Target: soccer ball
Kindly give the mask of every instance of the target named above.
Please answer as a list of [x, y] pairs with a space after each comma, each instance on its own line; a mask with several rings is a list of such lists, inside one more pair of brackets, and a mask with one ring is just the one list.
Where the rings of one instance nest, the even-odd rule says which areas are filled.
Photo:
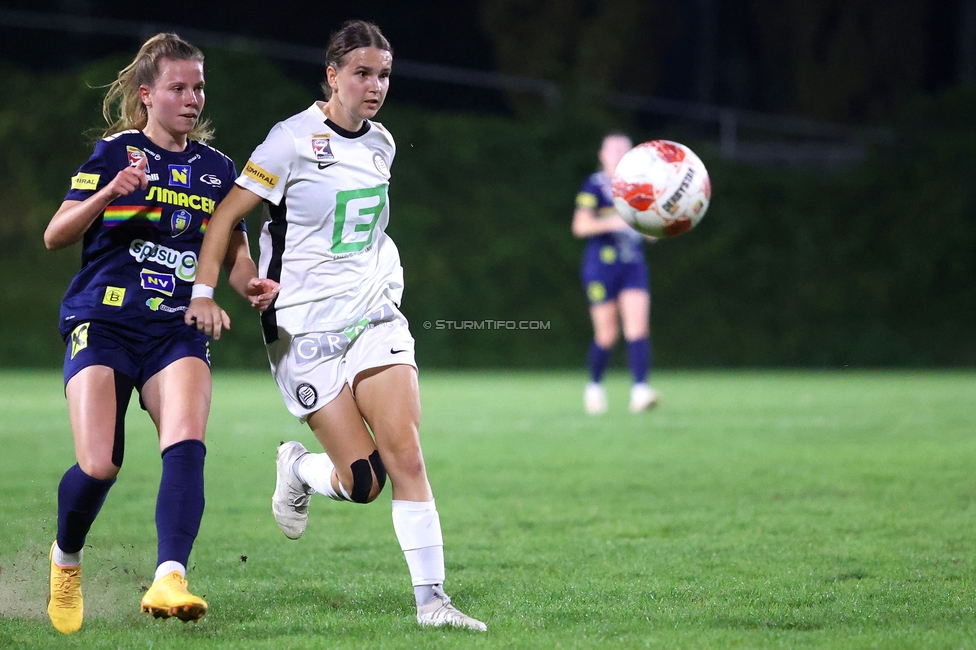
[[625, 154], [616, 166], [612, 181], [612, 191], [616, 210], [630, 226], [644, 234], [656, 237], [674, 237], [695, 227], [705, 214], [711, 198], [711, 185], [707, 171], [701, 160], [686, 145], [664, 140], [654, 140], [638, 145]]

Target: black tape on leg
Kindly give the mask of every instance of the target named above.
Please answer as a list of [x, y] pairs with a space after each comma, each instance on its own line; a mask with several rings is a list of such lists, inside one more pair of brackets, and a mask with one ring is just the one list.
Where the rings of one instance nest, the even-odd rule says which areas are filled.
[[370, 493], [372, 486], [372, 474], [369, 461], [365, 459], [361, 459], [352, 463], [350, 467], [353, 475], [353, 485], [351, 493], [351, 501], [358, 503], [368, 503]]
[[115, 370], [114, 375], [116, 406], [116, 415], [111, 462], [117, 467], [121, 467], [124, 459], [125, 435], [125, 416], [134, 386], [132, 379]]
[[375, 475], [378, 486], [378, 492], [382, 491], [385, 485], [387, 477], [387, 473], [380, 457], [378, 450], [375, 450], [369, 457], [369, 461]]

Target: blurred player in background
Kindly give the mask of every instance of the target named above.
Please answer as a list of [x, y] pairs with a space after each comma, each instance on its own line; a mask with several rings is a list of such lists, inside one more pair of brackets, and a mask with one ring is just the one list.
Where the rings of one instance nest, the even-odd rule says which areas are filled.
[[[44, 234], [46, 248], [54, 251], [82, 241], [82, 266], [66, 292], [60, 311], [60, 331], [67, 344], [63, 375], [77, 462], [64, 475], [59, 485], [57, 538], [51, 549], [49, 617], [63, 634], [77, 631], [83, 623], [81, 568], [84, 541], [123, 463], [125, 413], [134, 387], [157, 429], [163, 461], [155, 515], [158, 537], [158, 564], [153, 584], [141, 600], [142, 611], [158, 617], [197, 620], [207, 612], [207, 602], [187, 591], [186, 566], [204, 511], [204, 437], [212, 391], [207, 337], [184, 323], [199, 250], [210, 215], [237, 177], [233, 161], [205, 144], [213, 132], [199, 119], [205, 103], [203, 53], [174, 34], [157, 34], [144, 44], [133, 62], [109, 85], [102, 111], [110, 125], [89, 159], [72, 178], [70, 189]], [[244, 229], [237, 229], [223, 261], [232, 286], [259, 308], [271, 301], [250, 257]], [[117, 103], [119, 118], [111, 120]]]
[[[389, 474], [393, 491], [393, 525], [412, 578], [419, 624], [485, 630], [487, 626], [457, 610], [443, 590], [445, 571], [441, 528], [419, 441], [420, 403], [413, 339], [399, 307], [404, 286], [398, 250], [385, 231], [390, 216], [388, 188], [395, 147], [392, 135], [372, 119], [385, 101], [392, 64], [392, 48], [375, 24], [352, 20], [334, 34], [327, 49], [325, 99], [275, 126], [252, 155], [237, 183], [215, 213], [201, 251], [200, 267], [187, 320], [217, 338], [229, 321], [212, 298], [220, 261], [224, 257], [234, 226], [263, 201], [267, 220], [261, 235], [260, 274], [280, 283], [280, 292], [261, 320], [273, 373], [289, 411], [309, 426], [326, 453], [310, 454], [300, 442], [284, 442], [277, 450], [277, 485], [272, 503], [275, 519], [286, 537], [296, 540], [305, 531], [309, 498], [315, 491], [335, 500], [369, 503], [379, 495]], [[331, 531], [348, 539], [356, 534], [349, 531]]]
[[633, 383], [630, 395], [630, 411], [636, 413], [650, 409], [658, 403], [659, 394], [646, 383], [652, 359], [649, 327], [650, 305], [649, 272], [644, 257], [643, 245], [646, 238], [628, 226], [616, 213], [613, 207], [611, 180], [618, 162], [633, 146], [629, 137], [621, 133], [611, 133], [604, 137], [598, 156], [602, 168], [588, 177], [578, 192], [572, 226], [572, 235], [586, 240], [581, 276], [589, 307], [594, 333], [588, 357], [591, 380], [584, 389], [584, 405], [588, 414], [603, 414], [607, 409], [607, 396], [601, 381], [619, 335], [618, 321], [622, 326]]

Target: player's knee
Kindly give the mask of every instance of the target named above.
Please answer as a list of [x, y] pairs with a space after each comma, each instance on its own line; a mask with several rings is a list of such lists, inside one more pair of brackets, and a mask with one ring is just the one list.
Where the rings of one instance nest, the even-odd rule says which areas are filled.
[[421, 479], [426, 476], [426, 470], [421, 450], [418, 448], [403, 449], [391, 454], [388, 460], [393, 474], [397, 479], [406, 483]]
[[616, 344], [618, 337], [618, 331], [614, 328], [608, 328], [595, 332], [594, 339], [597, 345], [602, 348], [607, 349], [611, 348]]
[[100, 480], [111, 480], [117, 477], [120, 467], [116, 465], [109, 459], [87, 458], [79, 458], [78, 463], [79, 468], [87, 475], [92, 478]]
[[370, 503], [378, 497], [386, 483], [386, 471], [377, 451], [375, 449], [368, 459], [360, 459], [352, 463], [350, 467], [352, 476], [352, 488], [349, 496], [352, 501], [358, 503]]

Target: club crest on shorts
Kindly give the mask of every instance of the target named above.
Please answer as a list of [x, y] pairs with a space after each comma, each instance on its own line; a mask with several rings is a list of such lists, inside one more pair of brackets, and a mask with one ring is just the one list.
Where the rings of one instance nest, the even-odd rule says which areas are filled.
[[318, 398], [316, 389], [310, 383], [300, 383], [296, 389], [295, 393], [298, 400], [305, 408], [312, 408], [315, 404]]

